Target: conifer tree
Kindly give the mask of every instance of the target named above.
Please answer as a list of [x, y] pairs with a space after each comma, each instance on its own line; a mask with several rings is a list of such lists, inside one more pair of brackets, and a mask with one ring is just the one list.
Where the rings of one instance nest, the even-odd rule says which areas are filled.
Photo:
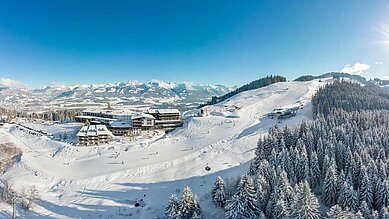
[[218, 176], [215, 181], [214, 184], [214, 186], [212, 190], [212, 198], [215, 204], [220, 207], [224, 207], [226, 202], [227, 197], [226, 193], [226, 189], [225, 184], [223, 180], [220, 176]]
[[348, 180], [344, 182], [340, 189], [339, 194], [339, 199], [338, 201], [340, 206], [344, 209], [349, 209], [354, 212], [356, 212], [358, 208], [358, 203], [359, 203], [357, 195], [353, 188], [350, 184]]
[[372, 208], [373, 204], [373, 188], [367, 172], [364, 172], [363, 175], [359, 191], [359, 197], [360, 203], [365, 202], [367, 206], [367, 207]]
[[181, 219], [190, 219], [193, 213], [194, 204], [193, 195], [191, 190], [190, 187], [186, 186], [183, 191], [179, 209], [179, 214]]
[[245, 213], [246, 209], [246, 205], [245, 201], [240, 194], [235, 194], [229, 201], [228, 199], [226, 204], [225, 211], [225, 219], [245, 219], [247, 218]]
[[200, 206], [199, 200], [197, 195], [194, 195], [193, 200], [193, 212], [191, 218], [192, 219], [200, 219], [202, 216], [202, 214]]
[[372, 216], [371, 207], [369, 207], [367, 203], [365, 202], [367, 201], [362, 201], [360, 205], [360, 211], [362, 214], [364, 218], [368, 219], [372, 219]]
[[346, 210], [343, 210], [339, 205], [335, 205], [330, 208], [329, 212], [327, 212], [327, 216], [326, 219], [354, 219], [354, 215], [350, 212]]
[[377, 194], [376, 192], [377, 200], [377, 210], [379, 211], [383, 208], [389, 206], [389, 180], [384, 180], [379, 183], [377, 187]]
[[271, 194], [265, 210], [266, 214], [269, 218], [273, 216], [273, 212], [276, 207], [276, 203], [281, 199], [284, 199], [283, 202], [286, 206], [284, 207], [289, 208], [293, 197], [293, 189], [289, 183], [288, 176], [287, 178], [287, 173], [283, 170], [279, 170], [279, 175], [278, 173], [276, 184]]
[[290, 213], [289, 207], [285, 200], [284, 194], [282, 192], [279, 196], [279, 199], [276, 200], [273, 207], [271, 215], [273, 219], [279, 219], [288, 218]]
[[385, 206], [387, 207], [383, 207], [380, 212], [379, 215], [380, 218], [383, 219], [388, 219], [389, 217], [389, 206]]
[[197, 212], [194, 212], [191, 218], [192, 219], [201, 219], [202, 217], [200, 215], [199, 216]]
[[179, 217], [179, 205], [177, 197], [175, 195], [171, 195], [168, 202], [167, 206], [165, 208], [165, 218], [168, 219], [178, 219]]
[[323, 191], [322, 198], [325, 204], [330, 207], [331, 206], [335, 205], [337, 201], [338, 190], [337, 185], [337, 180], [336, 167], [334, 163], [332, 163], [328, 169], [323, 184]]
[[249, 219], [260, 218], [264, 217], [262, 211], [258, 208], [257, 203], [257, 195], [255, 190], [254, 183], [251, 177], [246, 174], [241, 180], [236, 193], [231, 199], [227, 201], [225, 217], [228, 218], [240, 218]]
[[255, 190], [254, 183], [251, 177], [247, 175], [245, 175], [242, 179], [238, 189], [238, 192], [241, 196], [245, 203], [246, 211], [245, 213], [248, 218], [254, 218], [259, 214], [260, 210], [258, 209], [257, 202], [257, 195]]
[[257, 195], [258, 207], [263, 211], [265, 211], [266, 206], [268, 202], [270, 195], [270, 188], [268, 183], [265, 178], [261, 175], [258, 175], [256, 188], [257, 190]]
[[320, 170], [323, 170], [323, 166], [324, 154], [324, 147], [323, 142], [320, 136], [319, 138], [316, 145], [317, 151], [318, 160], [320, 168]]
[[313, 195], [310, 189], [308, 182], [305, 181], [300, 184], [297, 187], [295, 195], [294, 195], [291, 207], [290, 219], [319, 219], [320, 217], [320, 212], [319, 208], [320, 208], [317, 198]]
[[315, 151], [313, 151], [311, 155], [310, 162], [310, 185], [313, 190], [320, 186], [320, 182], [321, 174], [320, 168], [317, 156]]

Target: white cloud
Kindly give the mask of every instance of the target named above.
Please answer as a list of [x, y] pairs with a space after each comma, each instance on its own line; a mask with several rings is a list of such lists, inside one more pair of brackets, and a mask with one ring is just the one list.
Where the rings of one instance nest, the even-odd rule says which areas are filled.
[[361, 74], [365, 71], [369, 69], [371, 65], [369, 64], [359, 63], [359, 62], [353, 65], [345, 65], [341, 71], [341, 72], [345, 73], [354, 74], [360, 75]]
[[51, 84], [51, 86], [56, 87], [63, 88], [67, 86], [66, 83], [59, 82], [55, 81], [52, 81]]
[[375, 65], [380, 65], [385, 63], [381, 61], [377, 61], [376, 60]]
[[383, 78], [381, 79], [385, 80], [389, 80], [389, 76], [383, 76]]
[[18, 88], [27, 88], [27, 85], [19, 81], [14, 80], [7, 78], [0, 78], [0, 87]]

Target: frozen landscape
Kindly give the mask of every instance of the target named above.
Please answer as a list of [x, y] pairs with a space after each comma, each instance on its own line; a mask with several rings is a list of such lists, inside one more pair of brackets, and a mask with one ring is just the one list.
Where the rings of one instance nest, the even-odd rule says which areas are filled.
[[[32, 211], [18, 211], [22, 218], [96, 218], [128, 218], [129, 214], [134, 218], [162, 218], [168, 197], [172, 194], [179, 196], [184, 186], [190, 186], [193, 192], [199, 196], [204, 214], [209, 218], [222, 218], [224, 213], [216, 211], [211, 205], [210, 192], [216, 176], [231, 178], [242, 174], [248, 167], [248, 163], [253, 157], [258, 139], [279, 121], [265, 116], [275, 108], [297, 106], [301, 107], [296, 116], [282, 121], [281, 125], [293, 127], [302, 121], [312, 119], [311, 97], [320, 86], [326, 83], [316, 80], [308, 82], [282, 82], [254, 90], [243, 92], [218, 104], [204, 107], [207, 113], [205, 117], [187, 117], [183, 127], [167, 134], [158, 134], [150, 139], [131, 142], [121, 141], [114, 141], [107, 145], [83, 147], [79, 147], [47, 138], [49, 137], [31, 135], [22, 130], [16, 129], [14, 125], [7, 125], [0, 130], [0, 143], [12, 142], [24, 151], [21, 159], [1, 177], [13, 183], [16, 188], [20, 188], [35, 185], [40, 193], [43, 201]], [[8, 210], [0, 214], [5, 217], [10, 217], [13, 207], [1, 203], [2, 207]], [[59, 128], [52, 127], [45, 129], [55, 133]], [[141, 202], [140, 208], [133, 205], [137, 202]], [[210, 171], [205, 170], [206, 166], [210, 167]]]
[[215, 0], [123, 1], [20, 0], [0, 2], [0, 219], [267, 219], [389, 219], [389, 0], [370, 1], [362, 0], [231, 1]]

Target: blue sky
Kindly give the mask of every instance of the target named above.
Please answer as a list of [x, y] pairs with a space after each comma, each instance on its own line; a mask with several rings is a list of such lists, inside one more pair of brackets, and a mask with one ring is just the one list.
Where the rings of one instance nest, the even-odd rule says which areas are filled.
[[41, 86], [54, 81], [67, 84], [84, 83], [100, 83], [132, 80], [147, 81], [155, 79], [180, 82], [185, 80], [197, 83], [218, 83], [230, 85], [240, 85], [269, 74], [281, 74], [291, 80], [301, 75], [322, 73], [341, 70], [369, 77], [389, 77], [389, 2], [381, 0], [321, 0], [292, 1], [270, 0], [240, 1], [219, 0], [151, 1], [96, 1], [50, 0], [22, 1], [14, 0], [4, 1], [0, 0], [0, 77], [22, 81], [31, 86]]

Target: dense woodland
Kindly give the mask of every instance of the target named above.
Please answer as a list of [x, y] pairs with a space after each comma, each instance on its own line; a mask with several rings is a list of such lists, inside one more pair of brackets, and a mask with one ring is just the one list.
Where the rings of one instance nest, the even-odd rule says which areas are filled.
[[[267, 218], [274, 219], [288, 218], [295, 219], [314, 219], [318, 218], [339, 219], [357, 218], [376, 219], [389, 219], [389, 99], [388, 92], [378, 88], [341, 81], [336, 82], [320, 89], [313, 98], [314, 111], [314, 120], [310, 122], [303, 122], [295, 129], [275, 126], [269, 130], [268, 135], [259, 140], [255, 156], [249, 170], [232, 186], [224, 182], [220, 176], [215, 181], [214, 188], [210, 191], [215, 207], [225, 209], [225, 218], [233, 219]], [[197, 198], [188, 193], [188, 187], [180, 200], [173, 196], [169, 201], [166, 210], [166, 218], [204, 218]]]
[[355, 75], [341, 72], [329, 72], [324, 74], [316, 76], [310, 75], [301, 76], [295, 79], [294, 81], [310, 81], [315, 79], [332, 78], [348, 78], [365, 83], [368, 82], [365, 78], [359, 75]]
[[14, 118], [16, 116], [16, 112], [15, 110], [11, 110], [1, 107], [0, 108], [0, 118], [4, 117], [9, 118]]
[[0, 107], [0, 118], [3, 116], [9, 119], [11, 119], [17, 117], [33, 119], [42, 119], [48, 121], [70, 121], [75, 120], [75, 116], [78, 116], [82, 114], [82, 111], [79, 109], [64, 109], [50, 110], [43, 113], [32, 113], [26, 112], [24, 111], [20, 112], [13, 110], [9, 110]]
[[247, 84], [242, 86], [233, 91], [226, 94], [222, 96], [218, 97], [215, 96], [207, 103], [200, 105], [199, 108], [209, 105], [213, 105], [223, 101], [235, 95], [245, 91], [256, 89], [267, 86], [274, 83], [281, 82], [286, 82], [286, 78], [281, 76], [271, 76], [273, 75], [250, 82], [251, 83]]

